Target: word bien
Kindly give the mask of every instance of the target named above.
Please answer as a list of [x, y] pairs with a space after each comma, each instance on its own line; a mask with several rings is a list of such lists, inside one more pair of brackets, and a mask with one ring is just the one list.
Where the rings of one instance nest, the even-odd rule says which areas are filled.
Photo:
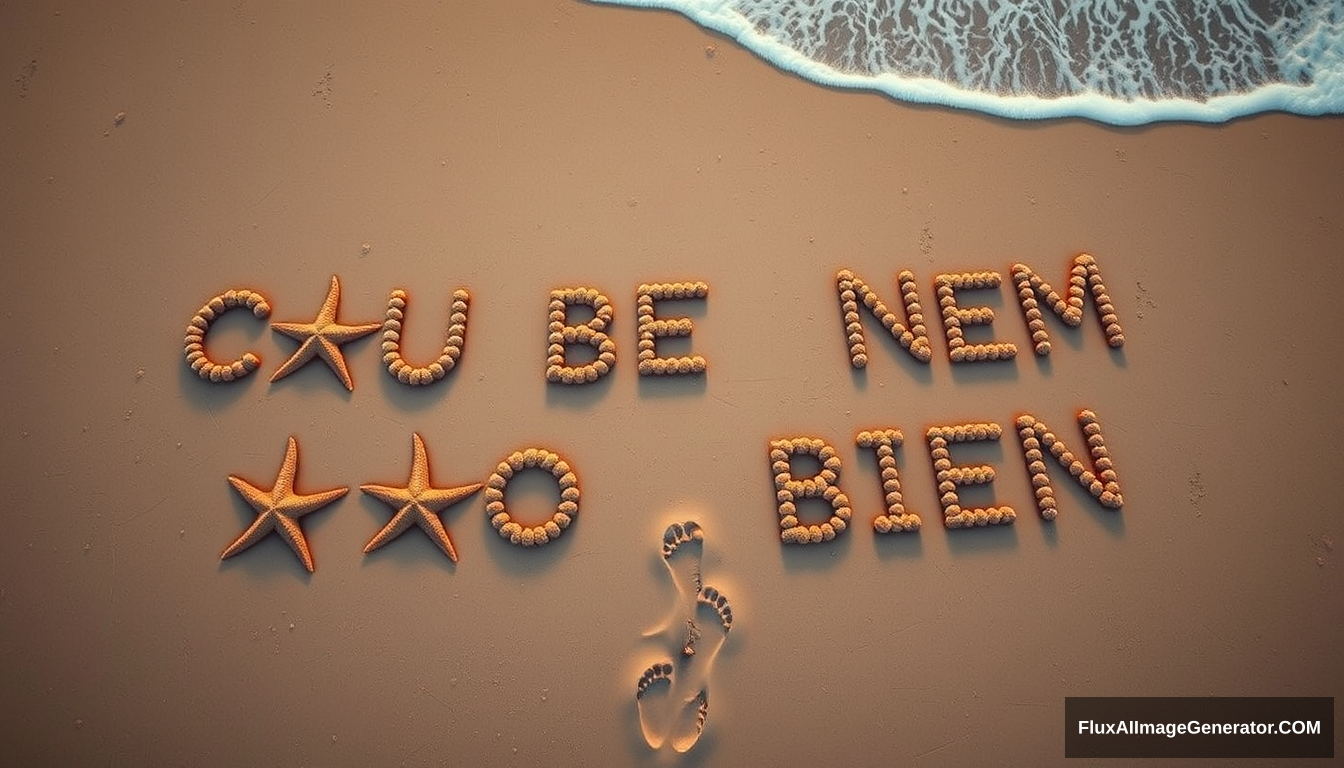
[[[833, 540], [847, 530], [853, 514], [849, 499], [839, 484], [842, 464], [837, 450], [822, 438], [805, 436], [771, 440], [767, 447], [773, 476], [781, 541], [792, 544], [807, 544]], [[1124, 504], [1117, 475], [1095, 412], [1084, 409], [1077, 416], [1089, 461], [1085, 464], [1044, 422], [1029, 413], [1016, 417], [1015, 426], [1039, 513], [1044, 520], [1054, 520], [1058, 513], [1056, 494], [1046, 467], [1047, 454], [1102, 506], [1116, 511]], [[991, 465], [954, 465], [949, 447], [954, 443], [997, 441], [1004, 434], [1001, 426], [993, 422], [929, 427], [924, 434], [933, 468], [945, 528], [962, 528], [1012, 524], [1017, 512], [1007, 505], [968, 509], [961, 504], [959, 488], [992, 483], [997, 473]], [[873, 530], [880, 534], [916, 532], [923, 526], [921, 517], [905, 508], [894, 451], [904, 440], [899, 429], [862, 430], [854, 438], [858, 448], [872, 450], [876, 456], [886, 509], [872, 520]], [[803, 521], [798, 502], [812, 498], [829, 504], [832, 512], [824, 522], [810, 524]], [[822, 468], [810, 477], [795, 477], [795, 457], [812, 456]]]

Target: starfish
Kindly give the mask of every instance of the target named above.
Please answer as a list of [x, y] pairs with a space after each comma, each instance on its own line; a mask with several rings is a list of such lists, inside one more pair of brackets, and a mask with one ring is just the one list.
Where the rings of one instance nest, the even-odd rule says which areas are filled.
[[482, 484], [478, 483], [451, 488], [435, 488], [431, 486], [426, 451], [422, 438], [413, 432], [414, 455], [408, 486], [401, 488], [370, 484], [361, 485], [360, 489], [396, 509], [396, 514], [369, 542], [363, 550], [365, 554], [372, 552], [403, 533], [413, 524], [418, 525], [453, 562], [457, 562], [458, 556], [446, 529], [437, 513], [471, 495], [481, 488]]
[[317, 356], [321, 357], [338, 376], [349, 392], [353, 390], [353, 383], [340, 349], [341, 345], [369, 334], [381, 328], [381, 323], [371, 323], [356, 325], [344, 325], [336, 322], [340, 292], [340, 285], [337, 277], [333, 276], [328, 294], [316, 318], [311, 323], [273, 322], [270, 327], [275, 331], [300, 341], [300, 346], [271, 377], [271, 383], [290, 374]]
[[314, 571], [313, 558], [297, 518], [329, 504], [347, 493], [349, 489], [344, 487], [310, 494], [295, 493], [294, 484], [297, 468], [297, 444], [294, 437], [289, 437], [285, 456], [272, 489], [263, 490], [240, 478], [230, 475], [228, 480], [245, 501], [256, 510], [258, 516], [248, 529], [223, 551], [220, 559], [226, 559], [247, 549], [273, 531], [278, 533], [296, 553], [309, 573]]

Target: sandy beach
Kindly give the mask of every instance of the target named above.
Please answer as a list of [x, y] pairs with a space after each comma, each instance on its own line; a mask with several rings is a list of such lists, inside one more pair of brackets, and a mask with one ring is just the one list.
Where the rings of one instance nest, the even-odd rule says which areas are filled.
[[[1065, 696], [1338, 696], [1344, 689], [1344, 532], [1333, 482], [1344, 415], [1333, 399], [1344, 318], [1335, 272], [1343, 239], [1344, 119], [1265, 114], [1225, 124], [1116, 128], [1082, 120], [1017, 122], [812, 85], [672, 13], [533, 0], [350, 11], [323, 6], [30, 4], [0, 9], [0, 228], [6, 243], [0, 429], [5, 518], [0, 560], [0, 765], [884, 765], [1063, 764]], [[573, 525], [546, 547], [514, 547], [493, 530], [482, 493], [443, 510], [458, 562], [416, 528], [366, 556], [361, 550], [395, 512], [358, 486], [408, 484], [414, 433], [423, 438], [435, 487], [483, 483], [513, 451], [544, 447], [571, 464], [583, 494]], [[731, 599], [734, 622], [719, 652], [697, 658], [710, 702], [703, 735], [685, 756], [646, 745], [634, 692], [642, 671], [679, 650], [674, 635], [642, 636], [668, 618], [677, 596], [660, 551], [665, 526], [686, 519], [703, 526], [703, 578]], [[406, 387], [385, 370], [377, 332], [343, 346], [353, 391], [320, 359], [268, 382], [299, 345], [267, 322], [312, 322], [338, 275], [340, 323], [382, 323], [394, 288], [408, 292], [403, 354], [422, 365], [442, 351], [449, 295], [471, 292], [464, 349], [455, 369], [432, 387]], [[768, 442], [799, 436], [833, 445], [854, 519], [834, 542], [782, 545]], [[1085, 455], [1078, 410], [1096, 411], [1125, 500], [1107, 510], [1047, 458], [1060, 515], [1042, 521], [1013, 422], [1030, 413]], [[545, 381], [549, 292], [590, 286], [610, 299], [616, 364], [599, 382], [571, 387]], [[1094, 256], [1126, 336], [1123, 348], [1109, 349], [1090, 300], [1077, 330], [1045, 313], [1053, 353], [1035, 357], [1009, 271], [1019, 261], [1062, 289], [1078, 253]], [[228, 476], [270, 489], [293, 436], [299, 493], [349, 487], [345, 497], [301, 519], [316, 567], [311, 575], [277, 534], [222, 562], [220, 553], [257, 518]], [[898, 271], [914, 272], [934, 355], [919, 364], [863, 311], [868, 367], [852, 369], [835, 274], [849, 268], [899, 311]], [[926, 429], [975, 422], [1000, 424], [1002, 439], [952, 447], [955, 462], [993, 466], [993, 486], [963, 490], [968, 504], [1012, 506], [1014, 525], [945, 531]], [[659, 315], [692, 319], [691, 337], [658, 342], [665, 355], [703, 355], [704, 376], [641, 377], [637, 371], [637, 290], [642, 283], [704, 281], [707, 297], [659, 304]], [[934, 288], [937, 274], [997, 271], [1002, 287], [959, 293], [963, 306], [991, 306], [993, 325], [967, 329], [967, 341], [1017, 344], [1015, 360], [951, 364]], [[264, 294], [270, 317], [230, 311], [213, 324], [208, 349], [223, 361], [254, 351], [261, 367], [231, 384], [202, 381], [184, 361], [184, 329], [209, 298], [233, 288]], [[905, 506], [924, 520], [919, 533], [876, 535], [871, 520], [885, 510], [878, 464], [857, 433], [900, 429], [896, 458]], [[549, 473], [528, 471], [507, 486], [510, 512], [533, 523], [549, 519], [560, 493]]]

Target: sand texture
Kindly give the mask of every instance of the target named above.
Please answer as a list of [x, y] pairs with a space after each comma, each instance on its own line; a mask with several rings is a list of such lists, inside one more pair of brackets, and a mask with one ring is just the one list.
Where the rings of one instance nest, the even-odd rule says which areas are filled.
[[[1172, 124], [1122, 130], [1080, 120], [1021, 123], [820, 87], [782, 73], [677, 15], [563, 1], [465, 4], [97, 3], [0, 6], [0, 355], [0, 478], [4, 491], [0, 563], [0, 766], [879, 765], [1062, 764], [1065, 696], [1336, 695], [1344, 694], [1344, 526], [1340, 519], [1338, 359], [1344, 348], [1344, 284], [1333, 279], [1344, 244], [1344, 119], [1262, 115], [1219, 127]], [[222, 561], [219, 554], [258, 516], [227, 478], [270, 487], [290, 435], [302, 446], [295, 492], [410, 484], [412, 435], [423, 437], [435, 488], [501, 484], [437, 511], [459, 560], [417, 531], [362, 554], [397, 510], [356, 490], [302, 520], [314, 573], [274, 534]], [[731, 638], [707, 625], [645, 636], [686, 602], [662, 555], [664, 530], [682, 520], [702, 526], [704, 579], [731, 599]], [[636, 683], [692, 640], [722, 648], [694, 654], [707, 682], [658, 752], [643, 736]], [[313, 323], [337, 275], [340, 324], [381, 329], [339, 345], [353, 388], [323, 359], [270, 381], [299, 345], [270, 322]], [[832, 516], [817, 456], [794, 453], [784, 500], [769, 445], [783, 438], [824, 441], [852, 516], [830, 542], [782, 543], [780, 523], [818, 526]], [[1018, 297], [1022, 263], [1067, 301], [1075, 256], [1092, 255], [1116, 323], [1101, 323], [1090, 291], [1075, 329], [1040, 295], [1031, 326]], [[897, 276], [910, 271], [930, 359], [922, 363], [861, 299], [840, 297], [841, 270], [862, 281], [906, 332], [912, 324]], [[585, 288], [607, 297], [610, 364], [599, 365], [592, 304], [567, 303], [561, 329], [549, 325], [552, 292]], [[208, 333], [183, 333], [212, 298], [247, 288], [270, 312], [211, 311]], [[547, 382], [552, 333], [589, 383]], [[563, 473], [508, 459], [530, 448], [563, 457]], [[193, 342], [222, 370], [214, 382], [183, 360]], [[517, 524], [520, 547], [491, 526], [491, 500]], [[1104, 463], [1076, 418], [1090, 409], [1104, 436]], [[944, 528], [946, 491], [954, 491], [965, 530]], [[227, 365], [255, 355], [255, 373], [224, 381]], [[389, 373], [387, 340], [418, 374]], [[863, 368], [854, 366], [853, 316], [861, 323]], [[931, 458], [930, 427], [955, 430]], [[395, 290], [411, 297], [410, 312], [388, 314]], [[649, 695], [674, 688], [650, 674]]]

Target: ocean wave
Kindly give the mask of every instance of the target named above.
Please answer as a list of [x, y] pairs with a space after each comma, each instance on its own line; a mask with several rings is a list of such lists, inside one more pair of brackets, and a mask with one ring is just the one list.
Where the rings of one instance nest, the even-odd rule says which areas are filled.
[[779, 68], [824, 85], [880, 91], [900, 100], [966, 108], [1019, 120], [1079, 116], [1122, 126], [1169, 120], [1219, 122], [1254, 113], [1279, 110], [1305, 115], [1344, 114], [1344, 0], [974, 0], [593, 0], [602, 3], [673, 10], [736, 41]]

